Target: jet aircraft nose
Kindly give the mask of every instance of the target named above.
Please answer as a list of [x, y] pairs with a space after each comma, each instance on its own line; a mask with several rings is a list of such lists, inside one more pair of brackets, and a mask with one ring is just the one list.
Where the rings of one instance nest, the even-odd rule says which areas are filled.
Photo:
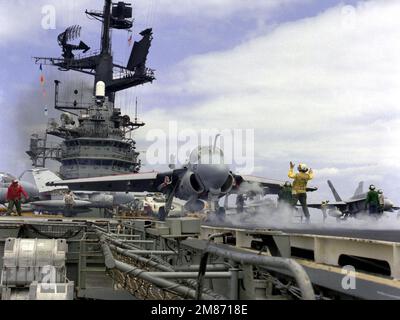
[[226, 165], [208, 164], [198, 164], [194, 170], [206, 189], [215, 194], [221, 193], [225, 193], [229, 192], [232, 187], [233, 183], [233, 178], [228, 167]]

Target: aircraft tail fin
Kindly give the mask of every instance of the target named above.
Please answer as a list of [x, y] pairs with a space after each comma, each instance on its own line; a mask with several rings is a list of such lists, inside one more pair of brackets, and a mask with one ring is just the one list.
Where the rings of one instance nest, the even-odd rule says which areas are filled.
[[338, 202], [342, 202], [342, 200], [338, 193], [337, 192], [335, 188], [330, 180], [327, 181], [327, 182], [333, 194], [336, 201]]
[[39, 193], [43, 193], [50, 192], [57, 190], [65, 190], [69, 188], [65, 186], [60, 186], [56, 187], [52, 186], [47, 186], [47, 182], [51, 182], [63, 180], [59, 177], [53, 172], [48, 169], [44, 168], [46, 169], [37, 169], [32, 172], [35, 183], [39, 191]]
[[355, 197], [362, 194], [363, 192], [363, 187], [364, 183], [365, 182], [361, 181], [358, 186], [354, 193], [353, 197]]

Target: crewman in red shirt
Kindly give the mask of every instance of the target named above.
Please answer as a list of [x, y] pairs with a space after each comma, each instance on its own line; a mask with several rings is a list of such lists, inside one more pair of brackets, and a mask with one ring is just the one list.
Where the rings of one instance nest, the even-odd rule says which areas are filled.
[[15, 207], [18, 215], [21, 216], [21, 196], [23, 195], [27, 201], [30, 198], [24, 189], [18, 182], [17, 180], [13, 180], [7, 191], [7, 196], [8, 206], [7, 215], [10, 215], [13, 211], [14, 205]]

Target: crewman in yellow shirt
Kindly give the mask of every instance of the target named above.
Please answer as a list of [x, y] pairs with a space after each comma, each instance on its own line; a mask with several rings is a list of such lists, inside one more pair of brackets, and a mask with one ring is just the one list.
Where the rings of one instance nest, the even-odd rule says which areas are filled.
[[310, 220], [310, 216], [309, 211], [307, 205], [307, 184], [309, 180], [313, 179], [314, 175], [312, 169], [308, 169], [305, 164], [299, 164], [298, 169], [299, 173], [294, 173], [294, 169], [295, 165], [290, 161], [290, 167], [288, 175], [289, 178], [294, 179], [292, 186], [292, 196], [293, 200], [292, 203], [294, 207], [297, 203], [299, 201], [302, 207], [305, 218], [308, 223]]

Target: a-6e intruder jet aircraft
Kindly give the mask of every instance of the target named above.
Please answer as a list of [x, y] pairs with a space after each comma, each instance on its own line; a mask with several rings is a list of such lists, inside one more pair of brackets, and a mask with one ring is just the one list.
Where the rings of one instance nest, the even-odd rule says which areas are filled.
[[[327, 201], [323, 204], [311, 204], [313, 203], [308, 204], [308, 207], [317, 209], [326, 210], [326, 213], [331, 216], [336, 218], [340, 218], [344, 219], [350, 216], [357, 216], [357, 214], [365, 212], [366, 205], [366, 201], [367, 193], [363, 191], [363, 187], [364, 183], [360, 182], [352, 197], [346, 200], [342, 200], [342, 199], [336, 190], [332, 182], [329, 179], [327, 182], [330, 188], [335, 199], [335, 201]], [[400, 209], [399, 207], [394, 206], [394, 203], [389, 199], [385, 197], [384, 200], [384, 211], [392, 212]]]
[[[130, 174], [93, 178], [78, 179], [53, 182], [49, 185], [56, 186], [66, 185], [72, 190], [112, 191], [127, 192], [160, 192], [166, 194], [166, 204], [159, 209], [159, 220], [164, 220], [171, 208], [174, 197], [186, 201], [184, 208], [190, 212], [197, 212], [202, 210], [207, 202], [211, 211], [224, 215], [224, 208], [218, 206], [219, 199], [228, 194], [235, 194], [246, 193], [252, 190], [257, 193], [268, 194], [277, 194], [284, 182], [257, 177], [234, 174], [224, 162], [223, 151], [215, 147], [199, 147], [190, 154], [188, 163], [181, 168], [175, 169], [174, 165], [170, 165], [170, 171], [160, 173], [156, 172]], [[318, 188], [308, 188], [308, 191], [314, 191]]]
[[69, 216], [74, 216], [78, 214], [90, 212], [92, 208], [104, 209], [104, 212], [111, 210], [115, 207], [126, 208], [135, 200], [135, 196], [133, 194], [119, 193], [104, 193], [93, 191], [85, 191], [74, 194], [74, 206], [66, 212], [66, 206], [63, 198], [64, 194], [68, 191], [68, 187], [64, 186], [48, 186], [46, 183], [61, 179], [55, 173], [46, 168], [27, 169], [22, 176], [26, 174], [32, 174], [34, 180], [39, 193], [40, 199], [30, 202], [29, 204], [32, 210], [51, 213], [63, 213]]

